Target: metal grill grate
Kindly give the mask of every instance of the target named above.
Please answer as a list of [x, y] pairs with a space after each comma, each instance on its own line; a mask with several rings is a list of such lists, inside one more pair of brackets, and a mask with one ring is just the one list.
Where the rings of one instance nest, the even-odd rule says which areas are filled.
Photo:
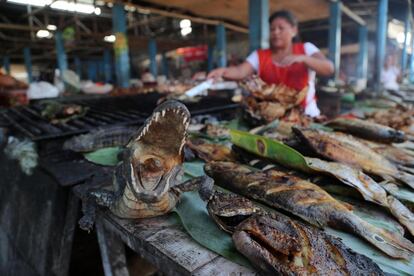
[[[106, 97], [83, 100], [75, 100], [69, 101], [65, 100], [65, 103], [72, 103], [81, 105], [89, 108], [85, 116], [71, 120], [65, 123], [53, 124], [41, 116], [41, 103], [34, 103], [29, 106], [24, 106], [6, 109], [1, 112], [2, 117], [16, 130], [35, 141], [55, 138], [73, 135], [87, 132], [94, 128], [119, 125], [141, 125], [151, 113], [159, 98], [159, 94], [151, 93], [153, 94], [115, 97]], [[240, 106], [232, 103], [228, 99], [209, 97], [197, 103], [190, 103], [186, 104], [192, 115], [211, 114], [234, 110]]]

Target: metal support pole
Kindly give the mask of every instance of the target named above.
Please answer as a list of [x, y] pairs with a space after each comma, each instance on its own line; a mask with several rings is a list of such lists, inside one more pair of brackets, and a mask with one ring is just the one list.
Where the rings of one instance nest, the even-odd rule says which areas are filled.
[[151, 73], [155, 78], [157, 77], [158, 69], [156, 57], [157, 53], [157, 47], [155, 39], [150, 39], [148, 43], [148, 50], [150, 62], [150, 68], [149, 68]]
[[30, 48], [26, 47], [24, 49], [24, 60], [27, 73], [28, 81], [30, 84], [32, 81], [32, 70], [31, 53]]
[[385, 52], [386, 48], [387, 26], [388, 1], [389, 0], [379, 0], [378, 9], [377, 27], [376, 56], [376, 82], [377, 92], [380, 92], [381, 84], [381, 75], [383, 68], [384, 64]]
[[75, 69], [76, 73], [79, 77], [80, 80], [82, 80], [82, 68], [81, 61], [79, 57], [75, 57], [74, 61], [75, 65]]
[[[414, 83], [414, 52], [413, 50], [410, 57], [409, 70], [409, 79], [410, 83]], [[412, 35], [411, 38], [411, 48], [414, 49], [414, 35]]]
[[112, 65], [111, 58], [111, 54], [109, 49], [105, 49], [104, 52], [104, 58], [103, 56], [104, 64], [104, 79], [106, 83], [109, 83], [111, 81], [112, 75], [112, 68], [111, 63]]
[[123, 88], [127, 88], [129, 86], [130, 72], [130, 67], [129, 54], [128, 43], [126, 33], [126, 19], [124, 6], [118, 3], [113, 6], [112, 10], [113, 24], [113, 30], [115, 34], [116, 38], [116, 42], [114, 43], [115, 61], [115, 68], [117, 85]]
[[3, 67], [6, 74], [10, 75], [10, 57], [8, 56], [4, 56], [3, 59]]
[[407, 36], [408, 36], [409, 31], [410, 27], [409, 22], [409, 16], [410, 14], [409, 7], [407, 7], [406, 12], [405, 20], [404, 25], [404, 42], [402, 51], [401, 64], [401, 72], [403, 77], [407, 67], [407, 43], [409, 43]]
[[88, 63], [88, 79], [94, 82], [96, 82], [97, 78], [97, 65], [96, 61], [92, 60], [89, 60]]
[[329, 57], [334, 64], [335, 73], [334, 74], [334, 80], [337, 81], [339, 77], [340, 62], [341, 48], [341, 1], [336, 1], [330, 3], [329, 36]]
[[162, 56], [162, 70], [163, 74], [167, 79], [169, 75], [168, 57], [167, 59], [166, 53], [163, 53]]
[[210, 44], [208, 46], [208, 51], [207, 55], [208, 53], [207, 60], [207, 72], [211, 72], [209, 71], [213, 70], [214, 66], [214, 46]]
[[359, 79], [367, 79], [368, 73], [368, 31], [366, 26], [359, 26], [359, 44], [358, 63], [357, 74]]
[[249, 0], [249, 37], [250, 51], [253, 51], [257, 49], [264, 48], [268, 48], [269, 44], [268, 42], [269, 32], [268, 20], [269, 14], [269, 0]]
[[224, 24], [220, 24], [216, 26], [216, 40], [217, 60], [217, 66], [220, 67], [226, 67], [227, 63], [226, 46], [226, 32]]
[[64, 43], [62, 35], [63, 34], [59, 31], [58, 30], [55, 34], [56, 56], [57, 54], [57, 66], [60, 72], [60, 75], [63, 76], [64, 71], [67, 70], [68, 66], [67, 62], [67, 58], [64, 47]]

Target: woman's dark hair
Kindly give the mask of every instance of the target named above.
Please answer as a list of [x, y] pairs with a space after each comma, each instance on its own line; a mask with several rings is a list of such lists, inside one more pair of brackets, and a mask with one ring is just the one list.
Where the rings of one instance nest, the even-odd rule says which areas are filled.
[[[293, 13], [287, 10], [281, 10], [274, 12], [269, 18], [269, 23], [270, 25], [273, 21], [274, 20], [278, 18], [282, 18], [284, 19], [290, 24], [294, 27], [296, 27], [298, 26], [298, 22], [297, 18], [293, 15]], [[295, 37], [293, 37], [292, 41], [296, 43], [296, 42], [300, 42], [301, 39], [300, 38], [298, 33]]]
[[271, 24], [273, 20], [274, 20], [278, 18], [283, 18], [293, 26], [295, 27], [298, 26], [298, 22], [295, 16], [290, 11], [286, 10], [281, 10], [274, 12], [269, 18], [269, 24]]

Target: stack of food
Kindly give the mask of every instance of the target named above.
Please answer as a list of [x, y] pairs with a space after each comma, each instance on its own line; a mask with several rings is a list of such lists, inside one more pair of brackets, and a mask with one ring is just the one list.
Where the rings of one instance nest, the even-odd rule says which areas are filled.
[[256, 77], [242, 83], [240, 84], [251, 94], [244, 99], [245, 111], [254, 119], [260, 122], [270, 122], [278, 119], [302, 125], [306, 125], [308, 122], [308, 118], [303, 114], [301, 105], [306, 97], [308, 87], [306, 87], [301, 91], [297, 91], [282, 84], [277, 85], [275, 84], [267, 84], [260, 79]]

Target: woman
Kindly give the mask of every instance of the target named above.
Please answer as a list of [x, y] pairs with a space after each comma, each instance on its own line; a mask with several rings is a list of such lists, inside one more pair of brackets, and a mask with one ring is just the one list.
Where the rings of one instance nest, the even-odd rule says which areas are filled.
[[308, 86], [308, 91], [307, 96], [303, 104], [305, 114], [313, 117], [321, 115], [316, 103], [315, 92], [315, 73], [322, 76], [329, 76], [333, 74], [334, 70], [332, 62], [327, 59], [314, 44], [308, 42], [304, 43], [294, 43], [293, 40], [296, 36], [298, 32], [297, 21], [293, 14], [288, 11], [282, 10], [274, 13], [269, 17], [270, 31], [270, 49], [259, 50], [255, 51], [249, 55], [245, 62], [239, 65], [225, 68], [219, 68], [210, 72], [207, 78], [218, 78], [222, 77], [226, 79], [237, 80], [242, 80], [256, 72], [266, 83], [273, 84], [283, 84], [299, 91]]

